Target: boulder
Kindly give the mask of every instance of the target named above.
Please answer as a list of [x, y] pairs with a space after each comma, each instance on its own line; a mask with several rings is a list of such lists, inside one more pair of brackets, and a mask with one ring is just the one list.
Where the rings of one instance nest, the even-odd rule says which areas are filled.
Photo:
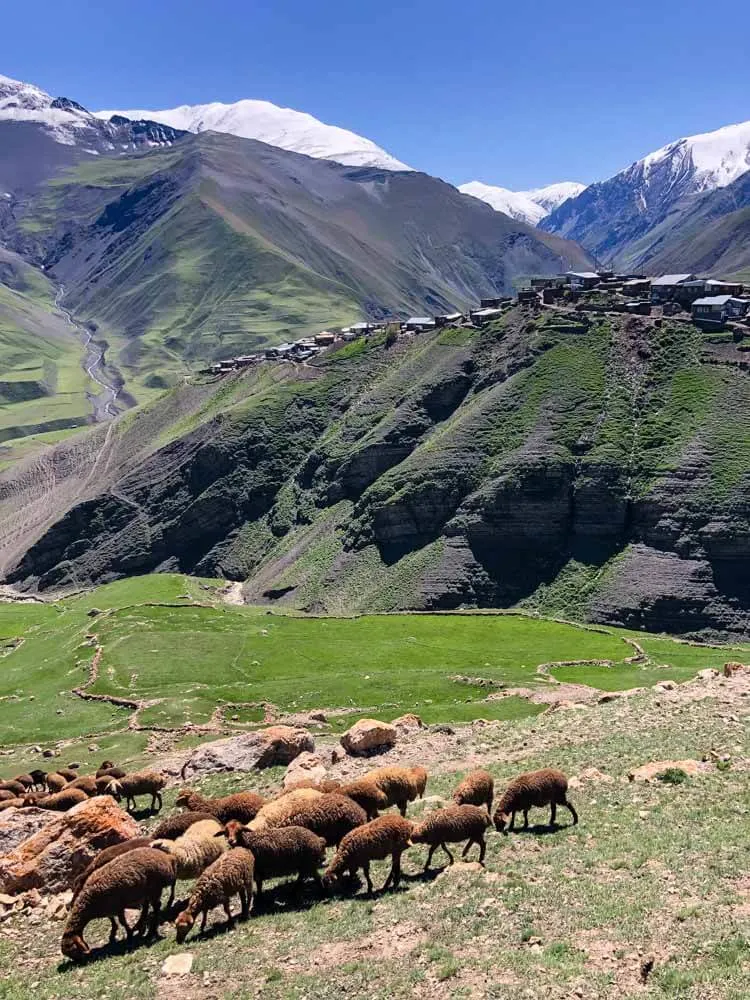
[[179, 953], [168, 956], [163, 962], [161, 971], [164, 976], [180, 976], [187, 975], [191, 972], [193, 963], [193, 957], [192, 953]]
[[183, 779], [196, 775], [232, 771], [247, 771], [279, 765], [287, 765], [302, 753], [315, 751], [313, 736], [305, 729], [279, 725], [274, 726], [207, 743], [195, 749], [182, 767], [181, 772]]
[[301, 782], [313, 781], [317, 782], [325, 779], [327, 772], [320, 756], [310, 752], [306, 751], [296, 757], [288, 766], [282, 782], [284, 789], [292, 789]]
[[6, 855], [21, 843], [35, 834], [50, 821], [50, 812], [40, 808], [29, 807], [20, 809], [12, 808], [0, 812], [0, 857]]
[[412, 713], [408, 713], [393, 720], [392, 724], [400, 734], [406, 734], [417, 731], [425, 727], [420, 717]]
[[[15, 894], [36, 888], [47, 893], [64, 891], [71, 887], [76, 878], [100, 850], [139, 835], [140, 831], [135, 821], [109, 796], [97, 796], [78, 804], [64, 814], [47, 813], [47, 822], [11, 850], [0, 857], [0, 891]], [[27, 810], [16, 810], [17, 816]]]
[[667, 760], [647, 763], [628, 772], [628, 777], [630, 781], [644, 782], [648, 783], [653, 781], [670, 769], [680, 769], [690, 776], [694, 776], [706, 770], [706, 765], [696, 760]]
[[737, 674], [750, 672], [750, 667], [739, 662], [733, 661], [729, 661], [724, 664], [723, 669], [723, 673], [725, 677], [730, 678]]
[[394, 746], [397, 741], [398, 733], [394, 725], [374, 719], [361, 719], [342, 735], [340, 741], [347, 753], [356, 756], [382, 752]]
[[672, 680], [664, 680], [658, 682], [653, 686], [653, 690], [659, 692], [663, 692], [676, 690], [678, 686], [676, 682]]
[[591, 783], [613, 783], [614, 779], [612, 776], [600, 771], [595, 767], [587, 767], [578, 775], [572, 777], [569, 781], [569, 787], [574, 789], [583, 787], [584, 784]]

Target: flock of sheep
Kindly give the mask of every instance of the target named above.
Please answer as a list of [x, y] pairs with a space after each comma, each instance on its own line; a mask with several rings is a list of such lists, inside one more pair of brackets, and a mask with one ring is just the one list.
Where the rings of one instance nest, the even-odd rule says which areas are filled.
[[[99, 918], [110, 919], [110, 941], [115, 941], [120, 924], [130, 942], [135, 934], [152, 937], [158, 933], [163, 890], [170, 890], [167, 911], [172, 908], [177, 880], [196, 879], [187, 904], [175, 918], [177, 941], [183, 941], [200, 916], [202, 933], [210, 910], [221, 905], [232, 926], [231, 899], [239, 897], [242, 920], [249, 916], [254, 897], [260, 898], [265, 880], [296, 875], [299, 883], [312, 878], [322, 893], [363, 870], [369, 894], [373, 892], [370, 863], [390, 858], [392, 863], [383, 891], [400, 883], [402, 853], [415, 844], [429, 845], [425, 873], [438, 847], [454, 862], [447, 845], [465, 842], [462, 857], [476, 844], [483, 863], [486, 849], [485, 832], [493, 822], [498, 831], [513, 831], [516, 814], [521, 812], [527, 829], [529, 808], [550, 805], [550, 826], [555, 824], [557, 805], [566, 807], [577, 824], [577, 813], [567, 798], [567, 778], [561, 771], [548, 769], [522, 774], [509, 783], [493, 811], [494, 781], [489, 771], [477, 770], [465, 777], [453, 792], [452, 803], [423, 815], [418, 823], [406, 819], [407, 803], [423, 797], [428, 777], [424, 767], [381, 766], [352, 782], [302, 782], [268, 800], [251, 791], [211, 799], [189, 789], [180, 790], [175, 803], [182, 810], [162, 820], [148, 837], [135, 838], [102, 850], [77, 879], [61, 944], [62, 954], [77, 962], [91, 954], [83, 935], [88, 923]], [[32, 805], [64, 811], [90, 795], [110, 794], [134, 810], [136, 796], [151, 795], [151, 810], [160, 808], [164, 776], [152, 770], [128, 774], [106, 760], [94, 776], [78, 776], [74, 770], [62, 769], [54, 774], [37, 771], [0, 783], [0, 810], [10, 805]], [[131, 927], [125, 918], [127, 909], [141, 909], [137, 923]], [[327, 847], [336, 850], [321, 878]], [[378, 815], [395, 805], [401, 814]]]

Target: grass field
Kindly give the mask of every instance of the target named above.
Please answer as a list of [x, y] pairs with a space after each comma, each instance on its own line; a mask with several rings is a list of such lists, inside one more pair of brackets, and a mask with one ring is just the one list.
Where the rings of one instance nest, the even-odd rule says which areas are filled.
[[[545, 687], [550, 683], [537, 671], [542, 663], [555, 679], [610, 690], [650, 685], [663, 678], [686, 680], [702, 668], [746, 655], [750, 650], [701, 647], [640, 633], [636, 636], [648, 655], [644, 662], [626, 663], [634, 654], [631, 632], [587, 627], [514, 614], [372, 615], [353, 618], [320, 618], [273, 613], [264, 607], [230, 607], [218, 595], [219, 583], [172, 575], [158, 575], [115, 582], [87, 594], [48, 604], [0, 604], [0, 647], [4, 653], [1, 683], [0, 746], [12, 746], [116, 734], [125, 729], [131, 710], [104, 701], [84, 701], [71, 690], [87, 683], [96, 644], [103, 649], [92, 693], [143, 702], [138, 724], [174, 728], [207, 724], [218, 704], [239, 704], [237, 727], [256, 724], [263, 718], [262, 705], [270, 703], [281, 714], [323, 709], [345, 710], [331, 719], [332, 730], [341, 730], [362, 714], [390, 719], [414, 711], [428, 723], [517, 718], [538, 713], [542, 707], [519, 696], [487, 701], [488, 688]], [[606, 661], [569, 664], [565, 661]], [[91, 608], [102, 613], [89, 618]]]

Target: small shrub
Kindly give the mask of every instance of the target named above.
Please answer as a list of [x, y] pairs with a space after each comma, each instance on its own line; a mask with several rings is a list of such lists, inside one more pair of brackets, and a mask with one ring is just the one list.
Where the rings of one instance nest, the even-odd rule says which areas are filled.
[[385, 338], [385, 347], [389, 348], [395, 344], [398, 338], [398, 331], [394, 328], [390, 328], [387, 332]]
[[678, 785], [684, 783], [689, 780], [689, 776], [683, 769], [671, 767], [667, 769], [662, 773], [657, 776], [658, 780], [666, 784]]

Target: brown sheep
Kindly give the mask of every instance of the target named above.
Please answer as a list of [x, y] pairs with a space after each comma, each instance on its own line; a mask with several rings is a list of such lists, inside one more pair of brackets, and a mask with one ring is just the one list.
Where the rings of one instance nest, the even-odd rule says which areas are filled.
[[256, 793], [248, 791], [235, 793], [219, 798], [207, 798], [199, 793], [186, 788], [180, 791], [176, 799], [176, 805], [188, 811], [208, 813], [223, 823], [233, 819], [245, 823], [251, 822], [266, 803], [264, 798]]
[[480, 806], [465, 804], [463, 805], [451, 805], [427, 814], [422, 820], [414, 825], [412, 839], [413, 843], [424, 843], [430, 845], [424, 872], [428, 871], [435, 851], [440, 847], [448, 857], [451, 865], [455, 859], [445, 844], [467, 840], [461, 856], [465, 857], [473, 844], [477, 844], [480, 849], [479, 862], [483, 864], [486, 850], [485, 832], [491, 821], [489, 812]]
[[292, 826], [253, 831], [235, 821], [230, 821], [224, 832], [231, 846], [242, 846], [252, 851], [255, 861], [255, 880], [257, 897], [261, 895], [263, 881], [270, 878], [278, 878], [294, 874], [298, 874], [298, 885], [302, 884], [306, 877], [313, 878], [320, 887], [321, 881], [318, 870], [325, 863], [326, 841], [304, 827]]
[[100, 767], [95, 773], [95, 778], [101, 778], [105, 777], [114, 778], [121, 778], [126, 776], [127, 772], [122, 768], [116, 766], [110, 762], [104, 761]]
[[182, 943], [194, 924], [197, 915], [202, 914], [200, 933], [204, 932], [209, 911], [216, 906], [222, 905], [226, 914], [228, 925], [232, 926], [234, 922], [230, 906], [231, 897], [239, 895], [241, 906], [241, 919], [247, 919], [252, 905], [254, 869], [254, 857], [250, 850], [243, 847], [233, 847], [223, 854], [206, 869], [199, 877], [190, 896], [187, 906], [178, 916], [175, 922], [177, 943]]
[[4, 801], [19, 797], [13, 791], [6, 789], [0, 789], [0, 801]]
[[[275, 821], [264, 826], [259, 825], [260, 816], [249, 825], [251, 830], [294, 826], [301, 826], [324, 838], [328, 846], [338, 845], [344, 835], [356, 827], [363, 825], [368, 820], [365, 811], [347, 796], [336, 793], [325, 793], [305, 801], [297, 802]], [[280, 802], [287, 801], [293, 796], [285, 796]]]
[[14, 781], [19, 783], [27, 790], [32, 790], [35, 786], [35, 781], [31, 774], [24, 773], [19, 775], [15, 776]]
[[494, 815], [494, 823], [498, 831], [513, 831], [516, 812], [522, 811], [524, 815], [524, 830], [528, 828], [528, 813], [530, 808], [550, 805], [550, 827], [555, 825], [557, 805], [565, 806], [573, 816], [573, 825], [577, 824], [578, 818], [576, 811], [567, 799], [568, 780], [563, 772], [553, 769], [543, 769], [538, 771], [521, 774], [510, 782], [498, 803]]
[[107, 793], [112, 795], [118, 802], [125, 797], [127, 809], [134, 811], [136, 808], [135, 797], [150, 794], [152, 798], [150, 807], [150, 811], [159, 811], [163, 804], [161, 790], [166, 785], [166, 776], [158, 772], [146, 771], [130, 773], [119, 779], [111, 779], [106, 788]]
[[79, 788], [66, 788], [59, 792], [46, 796], [38, 797], [33, 794], [27, 795], [24, 800], [24, 804], [29, 806], [33, 805], [43, 809], [64, 812], [76, 805], [87, 800], [88, 797], [85, 791]]
[[365, 777], [340, 786], [338, 790], [341, 794], [346, 795], [363, 808], [369, 821], [377, 817], [379, 811], [387, 809], [390, 803], [386, 794], [373, 782]]
[[309, 801], [318, 798], [323, 794], [318, 789], [310, 787], [300, 787], [286, 792], [267, 802], [261, 809], [253, 820], [247, 823], [250, 829], [257, 830], [280, 825], [282, 820], [297, 808], [300, 803]]
[[161, 820], [153, 830], [151, 834], [153, 839], [173, 840], [185, 833], [194, 823], [205, 820], [212, 820], [217, 818], [208, 813], [187, 811], [182, 813], [174, 814]]
[[137, 927], [145, 929], [149, 906], [152, 912], [148, 936], [155, 936], [157, 932], [163, 888], [173, 889], [176, 877], [175, 858], [146, 846], [127, 853], [110, 861], [88, 878], [71, 908], [61, 940], [61, 950], [64, 956], [74, 961], [81, 961], [91, 953], [83, 935], [86, 927], [93, 919], [109, 917], [111, 925], [110, 943], [117, 937], [116, 916], [125, 930], [128, 940], [132, 940], [133, 930], [126, 922], [125, 909], [143, 907]]
[[485, 804], [488, 811], [491, 815], [494, 790], [494, 777], [486, 770], [475, 770], [466, 775], [453, 792], [452, 801], [457, 805], [469, 804], [479, 806]]
[[0, 781], [0, 790], [10, 791], [17, 796], [23, 796], [27, 790], [25, 785], [17, 780], [13, 779], [11, 780]]
[[401, 874], [400, 863], [401, 855], [411, 844], [412, 823], [404, 818], [392, 815], [382, 816], [351, 831], [343, 838], [334, 857], [323, 876], [323, 885], [330, 886], [348, 870], [353, 879], [361, 867], [364, 872], [369, 894], [373, 894], [373, 887], [370, 875], [370, 862], [392, 856], [392, 866], [382, 890], [383, 892], [392, 884], [394, 888], [398, 887]]
[[56, 772], [51, 772], [46, 775], [45, 783], [48, 791], [52, 794], [63, 790], [63, 789], [68, 783], [68, 779]]
[[69, 782], [73, 780], [78, 777], [78, 770], [77, 766], [75, 767], [67, 767], [57, 768], [57, 773], [63, 777]]
[[22, 808], [28, 805], [37, 804], [34, 802], [27, 802], [28, 796], [23, 797], [25, 798], [16, 797], [0, 801], [0, 811], [10, 808]]
[[101, 793], [97, 784], [97, 780], [94, 776], [86, 775], [79, 777], [68, 783], [65, 790], [77, 788], [83, 790], [88, 797], [93, 797]]
[[[113, 859], [131, 851], [151, 845], [151, 837], [137, 837], [108, 847], [103, 849], [97, 854], [76, 879], [72, 887], [73, 896], [72, 896], [71, 904], [79, 894], [89, 876]], [[170, 900], [168, 907], [172, 905]]]

